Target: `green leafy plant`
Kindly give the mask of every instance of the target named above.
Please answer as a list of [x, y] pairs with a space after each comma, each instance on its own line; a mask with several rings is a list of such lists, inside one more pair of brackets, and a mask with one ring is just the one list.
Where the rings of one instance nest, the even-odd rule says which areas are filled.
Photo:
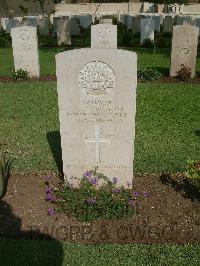
[[196, 161], [192, 160], [187, 162], [186, 170], [185, 175], [190, 182], [197, 188], [200, 189], [200, 161]]
[[191, 68], [187, 67], [186, 66], [182, 64], [181, 67], [181, 68], [177, 73], [177, 78], [182, 81], [184, 82], [188, 82], [191, 78]]
[[154, 47], [154, 42], [153, 41], [149, 39], [145, 39], [142, 44], [141, 46], [146, 48], [150, 48]]
[[126, 27], [124, 26], [120, 23], [119, 25], [118, 23], [118, 45], [121, 46], [131, 46], [133, 42], [133, 36], [132, 32], [126, 30], [128, 29], [124, 28]]
[[118, 16], [114, 16], [113, 15], [112, 20], [113, 25], [117, 25], [118, 24], [117, 17]]
[[19, 69], [15, 71], [14, 69], [11, 74], [11, 78], [16, 81], [26, 80], [29, 79], [28, 72], [27, 70]]
[[7, 180], [9, 176], [11, 163], [12, 163], [12, 160], [7, 160], [6, 162], [5, 155], [5, 154], [1, 152], [0, 155], [0, 198], [4, 196], [6, 189], [7, 184]]
[[155, 40], [155, 46], [158, 48], [167, 48], [171, 46], [171, 40], [163, 37], [161, 36], [160, 36], [156, 39]]
[[152, 81], [160, 79], [161, 76], [160, 72], [155, 69], [156, 68], [150, 67], [145, 67], [147, 68], [142, 68], [138, 70], [138, 80], [141, 81]]
[[[93, 221], [99, 218], [110, 219], [121, 218], [125, 218], [132, 217], [137, 210], [139, 205], [140, 195], [138, 192], [131, 192], [123, 187], [118, 187], [118, 178], [114, 177], [111, 182], [106, 176], [101, 173], [97, 173], [97, 168], [94, 170], [88, 171], [84, 173], [82, 177], [79, 181], [79, 189], [73, 187], [69, 185], [61, 185], [61, 187], [55, 187], [51, 188], [49, 184], [49, 179], [46, 183], [45, 196], [46, 201], [53, 202], [57, 207], [57, 211], [64, 213], [70, 217], [73, 217], [81, 221]], [[49, 216], [53, 214], [53, 209], [49, 208], [48, 212]], [[132, 184], [128, 183], [126, 184], [129, 186]], [[147, 197], [144, 194], [143, 197]]]

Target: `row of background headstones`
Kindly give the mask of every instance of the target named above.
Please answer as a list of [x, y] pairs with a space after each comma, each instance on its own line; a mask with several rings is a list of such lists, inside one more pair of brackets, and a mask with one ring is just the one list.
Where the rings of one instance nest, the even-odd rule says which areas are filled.
[[[19, 27], [12, 28], [11, 33], [15, 67], [15, 69], [28, 69], [28, 73], [32, 73], [31, 76], [39, 76], [38, 42], [37, 37], [37, 27], [23, 26]], [[177, 71], [180, 67], [180, 65], [184, 65], [191, 68], [192, 72], [192, 76], [194, 78], [196, 61], [198, 40], [199, 28], [194, 26], [186, 25], [179, 25], [174, 27], [173, 32], [171, 60], [171, 68], [170, 72], [171, 76], [176, 76]], [[96, 25], [93, 25], [91, 31], [91, 48], [112, 49], [117, 49], [117, 26], [109, 24], [100, 24]], [[151, 23], [154, 21], [150, 19], [145, 19], [141, 21], [144, 28], [145, 29], [141, 38], [145, 39], [145, 37], [151, 38], [150, 34], [154, 34], [154, 31], [150, 31], [149, 21]], [[67, 20], [63, 20], [56, 22], [59, 24], [61, 22], [64, 27], [67, 25]], [[32, 66], [32, 64], [38, 64], [38, 67]], [[24, 61], [21, 59], [25, 58]]]
[[[58, 20], [69, 19], [70, 25], [71, 35], [80, 35], [80, 29], [79, 25], [85, 29], [92, 25], [95, 21], [95, 17], [96, 18], [100, 19], [100, 23], [108, 23], [112, 16], [99, 14], [78, 15], [64, 14], [58, 15], [52, 15], [49, 20], [48, 18], [44, 18], [40, 15], [41, 16], [20, 17], [12, 18], [1, 18], [1, 25], [9, 34], [12, 27], [21, 26], [38, 26], [41, 35], [48, 35], [49, 31], [50, 24], [52, 24], [56, 30]], [[155, 31], [160, 32], [160, 26], [163, 26], [163, 32], [172, 32], [173, 25], [182, 25], [186, 24], [195, 26], [200, 27], [200, 15], [184, 15], [166, 14], [168, 15], [162, 13], [158, 14], [154, 13], [139, 13], [135, 14], [118, 14], [117, 21], [120, 22], [127, 27], [127, 30], [131, 30], [135, 33], [140, 33], [141, 19], [153, 19]]]

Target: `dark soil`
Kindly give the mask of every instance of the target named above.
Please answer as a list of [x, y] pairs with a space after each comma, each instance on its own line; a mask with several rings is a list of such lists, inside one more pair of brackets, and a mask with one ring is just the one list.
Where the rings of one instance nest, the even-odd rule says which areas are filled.
[[[178, 79], [175, 77], [171, 77], [163, 75], [162, 75], [160, 79], [159, 80], [151, 81], [139, 81], [139, 83], [182, 83], [199, 84], [200, 82], [200, 76], [196, 76], [187, 82], [183, 82]], [[38, 78], [32, 78], [28, 80], [30, 82], [35, 82], [39, 81], [43, 82], [48, 81], [56, 81], [56, 75], [44, 75]], [[3, 76], [5, 77], [0, 77], [0, 83], [13, 82], [17, 83], [22, 82], [26, 82], [28, 81], [26, 80], [13, 80], [11, 77], [7, 76]]]
[[[134, 217], [128, 220], [101, 220], [91, 223], [82, 223], [69, 218], [61, 214], [47, 215], [47, 209], [53, 205], [46, 202], [44, 198], [44, 187], [45, 189], [44, 177], [40, 177], [33, 175], [26, 176], [12, 175], [9, 180], [6, 195], [0, 201], [0, 237], [13, 238], [48, 239], [56, 239], [70, 242], [74, 241], [88, 243], [100, 242], [107, 243], [177, 243], [181, 244], [186, 243], [200, 243], [200, 192], [193, 187], [180, 175], [168, 176], [148, 175], [135, 177], [135, 190], [141, 192], [147, 190], [149, 194], [148, 199], [141, 201], [141, 207], [138, 212]], [[62, 182], [56, 177], [53, 179], [56, 184]]]

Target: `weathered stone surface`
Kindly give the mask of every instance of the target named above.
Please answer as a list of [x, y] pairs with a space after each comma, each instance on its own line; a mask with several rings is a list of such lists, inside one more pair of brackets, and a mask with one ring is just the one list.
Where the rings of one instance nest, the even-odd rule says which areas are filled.
[[165, 33], [167, 32], [172, 33], [173, 29], [174, 22], [174, 18], [172, 16], [166, 15], [163, 21], [163, 32]]
[[71, 45], [71, 41], [70, 28], [69, 20], [65, 19], [66, 20], [58, 20], [57, 23], [57, 36], [58, 44], [59, 46], [64, 45]]
[[101, 18], [100, 20], [100, 24], [113, 24], [112, 19], [113, 18]]
[[62, 16], [53, 16], [53, 27], [56, 31], [57, 29], [57, 21], [62, 20]]
[[139, 16], [134, 16], [132, 22], [132, 33], [135, 34], [140, 33], [141, 29], [141, 17]]
[[172, 50], [171, 55], [171, 59], [170, 76], [177, 76], [177, 72], [184, 66], [189, 67], [191, 70], [191, 77], [194, 77], [195, 73], [195, 69], [197, 52], [198, 38], [199, 30], [197, 27], [185, 25], [183, 26], [174, 26], [173, 29]]
[[[58, 92], [59, 114], [61, 139], [63, 168], [65, 176], [65, 180], [74, 186], [78, 186], [78, 181], [86, 170], [91, 170], [98, 165], [98, 171], [103, 173], [111, 179], [118, 176], [119, 180], [118, 185], [128, 187], [127, 181], [132, 183], [133, 175], [133, 162], [134, 148], [135, 124], [136, 100], [137, 66], [137, 57], [135, 53], [127, 51], [121, 50], [84, 49], [62, 52], [56, 56], [56, 67], [58, 86]], [[72, 178], [77, 176], [78, 180]]]
[[155, 11], [155, 5], [153, 3], [147, 2], [143, 2], [143, 12], [146, 13], [155, 13], [156, 9]]
[[116, 25], [104, 24], [96, 24], [98, 25], [93, 25], [91, 28], [91, 48], [108, 49], [117, 49], [117, 27]]
[[147, 40], [148, 39], [154, 42], [154, 26], [155, 24], [154, 20], [150, 19], [142, 19], [141, 22], [141, 36], [140, 43], [143, 44], [144, 40]]
[[160, 16], [154, 16], [150, 17], [154, 20], [154, 29], [156, 32], [160, 32], [160, 28], [161, 20]]
[[4, 30], [6, 30], [7, 33], [10, 33], [12, 28], [16, 27], [17, 25], [17, 21], [16, 19], [8, 18], [2, 18], [1, 21], [2, 26]]
[[80, 34], [80, 26], [79, 17], [77, 16], [70, 16], [70, 30], [71, 36], [79, 36]]
[[37, 22], [38, 27], [40, 35], [47, 36], [49, 35], [50, 26], [49, 19], [47, 18], [41, 18], [43, 19], [38, 19]]
[[30, 77], [38, 77], [39, 75], [39, 64], [38, 49], [37, 28], [35, 27], [24, 26], [20, 27], [12, 28], [11, 31], [12, 43], [14, 60], [15, 70], [23, 69], [28, 71]]
[[80, 26], [85, 29], [86, 29], [92, 25], [92, 15], [81, 15], [80, 17], [79, 15], [80, 22]]

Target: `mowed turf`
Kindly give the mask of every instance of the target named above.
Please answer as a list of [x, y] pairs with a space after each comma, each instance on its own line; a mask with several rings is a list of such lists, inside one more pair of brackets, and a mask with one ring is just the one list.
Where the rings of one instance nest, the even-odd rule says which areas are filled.
[[[137, 90], [137, 107], [135, 148], [134, 169], [135, 173], [160, 173], [164, 171], [176, 172], [183, 171], [187, 160], [200, 158], [200, 151], [199, 147], [200, 141], [200, 86], [189, 84], [139, 84]], [[37, 82], [33, 83], [29, 82], [23, 82], [21, 83], [14, 83], [0, 84], [0, 142], [4, 149], [7, 153], [9, 158], [15, 158], [12, 169], [15, 172], [48, 172], [52, 171], [58, 173], [58, 165], [61, 161], [59, 138], [59, 128], [57, 99], [56, 82]]]
[[56, 241], [34, 240], [0, 240], [0, 255], [1, 265], [7, 266], [14, 265], [12, 266], [19, 265], [59, 265], [57, 266], [66, 265], [138, 265], [136, 266], [145, 265], [190, 265], [195, 266], [199, 265], [200, 249], [198, 245], [134, 245], [101, 244], [83, 245], [85, 244], [61, 243]]
[[[145, 67], [155, 67], [160, 73], [165, 74], [169, 74], [170, 62], [170, 57], [171, 49], [169, 48], [156, 49], [155, 54], [153, 48], [122, 48], [127, 49], [132, 51], [136, 51], [138, 58], [138, 68]], [[55, 55], [59, 53], [64, 51], [64, 48], [44, 48], [39, 50], [39, 55], [40, 63], [41, 75], [54, 75], [56, 72], [55, 59]], [[8, 48], [6, 49], [0, 49], [0, 76], [10, 76], [12, 71], [14, 68], [13, 58], [12, 53], [12, 49]], [[196, 73], [199, 74], [200, 72], [200, 53], [198, 52], [197, 58], [196, 69]]]

